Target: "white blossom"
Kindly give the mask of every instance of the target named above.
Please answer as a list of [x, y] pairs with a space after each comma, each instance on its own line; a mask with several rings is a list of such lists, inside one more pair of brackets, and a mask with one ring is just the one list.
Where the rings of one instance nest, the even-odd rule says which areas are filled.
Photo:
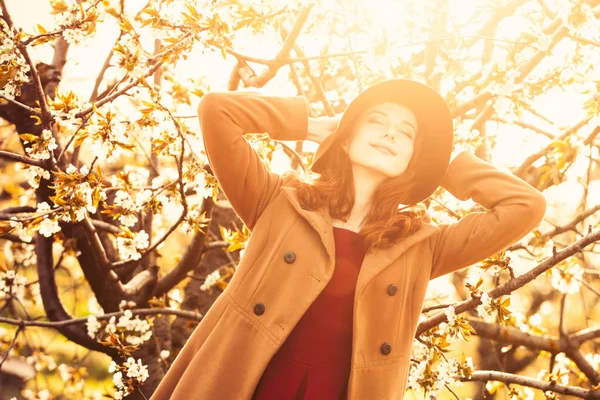
[[115, 361], [113, 361], [115, 360], [111, 361], [108, 368], [108, 372], [110, 373], [114, 373], [117, 369], [117, 365]]
[[16, 273], [14, 270], [10, 269], [6, 272], [0, 271], [0, 299], [8, 298], [12, 295], [18, 299], [23, 303], [25, 292], [25, 286], [27, 283], [26, 277]]
[[41, 213], [46, 213], [51, 211], [51, 207], [46, 201], [37, 204], [36, 212]]
[[113, 382], [119, 389], [123, 387], [124, 385], [123, 381], [122, 380], [122, 373], [120, 370], [113, 375]]
[[136, 260], [141, 258], [140, 250], [146, 249], [149, 245], [149, 236], [143, 229], [137, 233], [135, 233], [133, 238], [117, 237], [117, 248], [119, 253], [124, 260]]
[[44, 218], [40, 223], [38, 228], [40, 234], [46, 237], [50, 237], [55, 233], [60, 232], [61, 229], [57, 221], [50, 218]]
[[476, 310], [478, 314], [481, 318], [487, 322], [491, 322], [495, 319], [494, 318], [491, 313], [487, 310], [490, 310], [491, 303], [491, 299], [488, 294], [487, 292], [483, 292], [480, 299], [481, 300], [481, 304], [479, 304], [476, 308]]
[[70, 369], [66, 364], [60, 364], [58, 367], [59, 374], [63, 382], [67, 382], [72, 376], [72, 372], [71, 374]]
[[201, 285], [200, 289], [204, 291], [208, 290], [210, 288], [216, 284], [220, 277], [220, 273], [218, 269], [207, 275], [205, 280], [203, 284]]
[[575, 262], [576, 263], [563, 264], [550, 269], [551, 281], [551, 285], [562, 293], [566, 293], [570, 294], [577, 293], [580, 289], [583, 276], [583, 269], [579, 263]]
[[23, 170], [24, 175], [27, 180], [29, 185], [33, 188], [38, 188], [40, 180], [43, 179], [50, 180], [51, 176], [50, 177], [50, 172], [40, 167], [34, 166], [29, 166]]
[[101, 326], [100, 322], [98, 322], [97, 317], [94, 315], [89, 315], [86, 323], [88, 336], [89, 335], [93, 339]]
[[450, 307], [445, 308], [444, 312], [446, 317], [448, 321], [448, 325], [453, 326], [456, 324], [456, 317], [455, 310], [453, 306], [448, 306]]
[[32, 240], [32, 236], [28, 234], [27, 230], [24, 226], [22, 222], [13, 220], [9, 221], [11, 227], [13, 228], [12, 233], [16, 235], [22, 240], [25, 242], [31, 242]]
[[67, 43], [74, 45], [76, 45], [80, 44], [84, 41], [85, 37], [85, 36], [84, 32], [80, 29], [65, 29], [62, 33], [62, 35]]
[[197, 194], [199, 196], [203, 198], [210, 198], [212, 195], [212, 187], [207, 184], [206, 177], [205, 173], [201, 172], [196, 175], [194, 182], [195, 186], [194, 185], [194, 190]]
[[66, 168], [65, 173], [69, 174], [73, 174], [77, 172], [79, 170], [72, 164], [68, 164], [70, 165]]

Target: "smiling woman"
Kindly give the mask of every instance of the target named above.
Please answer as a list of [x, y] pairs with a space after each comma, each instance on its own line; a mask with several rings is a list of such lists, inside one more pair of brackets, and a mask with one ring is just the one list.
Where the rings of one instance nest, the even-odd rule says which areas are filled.
[[[397, 79], [380, 82], [363, 92], [347, 107], [336, 130], [320, 144], [312, 169], [321, 175], [312, 183], [303, 182], [292, 172], [282, 177], [269, 171], [242, 136], [251, 132], [267, 132], [276, 140], [300, 140], [319, 136], [309, 131], [307, 104], [302, 97], [281, 97], [239, 92], [206, 94], [197, 110], [210, 165], [238, 216], [252, 231], [252, 238], [232, 280], [198, 326], [153, 395], [152, 400], [197, 398], [201, 399], [306, 400], [329, 399], [402, 399], [406, 386], [412, 342], [429, 280], [450, 273], [501, 251], [539, 224], [545, 212], [545, 201], [539, 192], [518, 178], [504, 173], [465, 151], [448, 164], [452, 145], [452, 119], [444, 99], [431, 87], [415, 81]], [[460, 199], [473, 198], [488, 210], [439, 227], [430, 223], [422, 202], [441, 184]], [[412, 207], [407, 211], [397, 209], [400, 202]]]

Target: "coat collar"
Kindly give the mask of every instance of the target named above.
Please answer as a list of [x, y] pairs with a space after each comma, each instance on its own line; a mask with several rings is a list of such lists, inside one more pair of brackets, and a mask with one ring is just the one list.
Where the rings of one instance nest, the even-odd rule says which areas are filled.
[[[411, 235], [400, 240], [392, 246], [382, 249], [373, 249], [368, 251], [363, 261], [359, 275], [357, 285], [357, 293], [359, 293], [367, 282], [377, 274], [393, 262], [411, 246], [439, 231], [439, 227], [429, 223], [423, 223], [420, 229]], [[326, 250], [330, 260], [330, 266], [327, 268], [333, 268], [335, 260], [335, 245], [333, 233], [332, 219], [327, 209], [323, 207], [317, 210], [311, 211], [303, 209], [300, 204], [296, 188], [288, 186], [281, 186], [282, 190], [285, 194], [294, 208], [318, 233]]]

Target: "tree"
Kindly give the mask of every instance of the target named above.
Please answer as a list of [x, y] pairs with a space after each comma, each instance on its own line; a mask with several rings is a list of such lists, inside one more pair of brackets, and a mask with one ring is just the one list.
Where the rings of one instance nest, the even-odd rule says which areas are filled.
[[[567, 184], [581, 188], [582, 196], [569, 198], [576, 207], [567, 217], [560, 207], [550, 207], [545, 223], [509, 250], [451, 276], [459, 300], [430, 297], [415, 338], [409, 386], [437, 398], [445, 387], [454, 395], [463, 381], [479, 382], [459, 389], [481, 400], [501, 390], [509, 398], [533, 398], [532, 387], [555, 399], [559, 394], [600, 399], [600, 356], [596, 350], [598, 289], [597, 226], [598, 132], [600, 38], [597, 29], [600, 0], [495, 0], [464, 8], [464, 2], [448, 0], [384, 4], [379, 8], [356, 2], [234, 1], [150, 0], [145, 4], [111, 0], [49, 0], [56, 19], [52, 28], [38, 24], [36, 33], [26, 32], [14, 23], [6, 0], [0, 0], [2, 15], [1, 117], [7, 121], [0, 156], [4, 184], [0, 207], [0, 233], [7, 255], [0, 265], [1, 320], [5, 325], [2, 365], [8, 358], [26, 354], [33, 363], [43, 356], [23, 338], [32, 325], [55, 330], [75, 345], [107, 355], [106, 367], [118, 392], [113, 396], [149, 397], [186, 339], [233, 274], [250, 232], [228, 207], [203, 153], [194, 110], [198, 100], [216, 83], [200, 77], [211, 69], [212, 55], [221, 54], [221, 65], [230, 67], [227, 89], [252, 88], [304, 95], [309, 99], [312, 117], [339, 114], [357, 93], [382, 77], [405, 77], [425, 81], [443, 93], [455, 114], [457, 152], [468, 147], [485, 160], [501, 160], [511, 171], [551, 197], [560, 198]], [[71, 51], [98, 37], [97, 28], [111, 25], [117, 34], [86, 101], [78, 90], [62, 90], [62, 75]], [[293, 168], [309, 167], [313, 153], [300, 141], [294, 147], [259, 135], [246, 136], [269, 165], [283, 152]], [[63, 288], [57, 286], [58, 271], [79, 275], [80, 290], [91, 298], [89, 318], [77, 318], [66, 310]], [[477, 211], [477, 205], [460, 204], [440, 188], [431, 198], [431, 215], [440, 223]], [[69, 393], [83, 395], [85, 370], [62, 363], [59, 369]], [[198, 54], [211, 61], [196, 65], [197, 78], [182, 80], [178, 69]], [[465, 346], [473, 335], [479, 336], [478, 346], [465, 349], [479, 360], [476, 369], [471, 357], [447, 357], [454, 346]], [[266, 58], [245, 53], [252, 43], [276, 43]], [[33, 53], [53, 45], [54, 57], [49, 63], [34, 62]], [[569, 312], [577, 292], [583, 312]], [[43, 317], [29, 315], [40, 304]], [[21, 394], [33, 399], [41, 394], [30, 391]]]

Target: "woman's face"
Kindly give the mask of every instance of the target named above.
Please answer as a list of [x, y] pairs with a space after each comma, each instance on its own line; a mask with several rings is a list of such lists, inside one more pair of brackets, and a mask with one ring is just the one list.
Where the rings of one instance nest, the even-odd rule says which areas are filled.
[[356, 166], [361, 166], [386, 177], [393, 177], [398, 176], [405, 172], [413, 154], [416, 136], [418, 128], [416, 117], [410, 109], [395, 103], [381, 103], [370, 107], [359, 117], [354, 128], [354, 131], [349, 140], [344, 143], [343, 147], [347, 152], [352, 163]]

